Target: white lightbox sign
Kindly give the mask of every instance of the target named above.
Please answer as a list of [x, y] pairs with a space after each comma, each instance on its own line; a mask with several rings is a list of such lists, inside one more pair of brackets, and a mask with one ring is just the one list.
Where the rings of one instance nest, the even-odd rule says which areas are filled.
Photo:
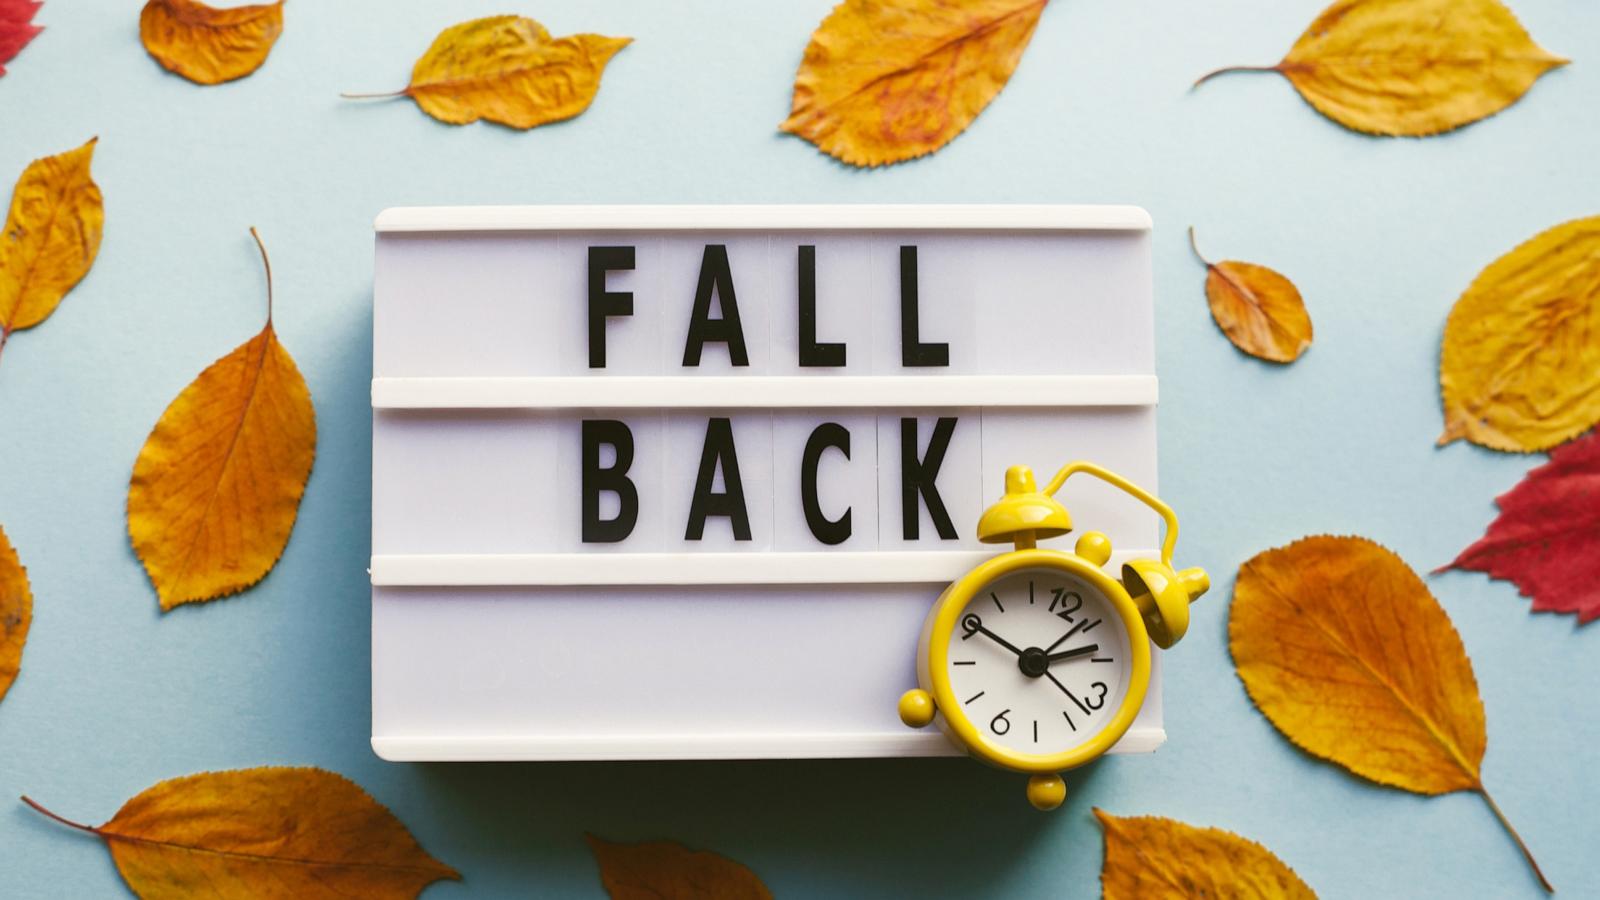
[[[1156, 435], [1150, 218], [1139, 208], [1049, 206], [546, 207], [390, 209], [377, 218], [373, 379], [372, 634], [373, 748], [390, 760], [529, 760], [927, 756], [960, 754], [941, 732], [907, 729], [895, 712], [899, 695], [915, 685], [915, 647], [924, 617], [945, 585], [1003, 548], [978, 544], [975, 523], [1015, 463], [1049, 474], [1070, 459], [1091, 459], [1156, 489]], [[1156, 555], [1157, 520], [1109, 486], [1074, 483], [1063, 497], [1079, 528], [1107, 532], [1122, 559]], [[1116, 749], [1147, 752], [1164, 740], [1158, 664], [1144, 708]]]

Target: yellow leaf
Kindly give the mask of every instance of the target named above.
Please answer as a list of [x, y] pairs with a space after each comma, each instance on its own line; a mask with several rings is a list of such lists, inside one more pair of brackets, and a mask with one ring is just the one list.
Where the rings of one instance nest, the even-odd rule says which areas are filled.
[[585, 835], [600, 868], [602, 883], [611, 900], [771, 900], [772, 895], [756, 875], [743, 865], [709, 851], [692, 851], [676, 843], [663, 841], [632, 844], [612, 843], [591, 835]]
[[795, 79], [791, 113], [780, 129], [804, 138], [829, 155], [854, 166], [874, 166], [916, 158], [937, 151], [965, 129], [998, 94], [1010, 78], [1032, 36], [1047, 0], [971, 0], [959, 4], [934, 0], [846, 0], [833, 9], [812, 36]]
[[414, 67], [411, 84], [397, 95], [344, 94], [351, 98], [410, 96], [425, 113], [440, 121], [460, 125], [484, 119], [523, 130], [577, 116], [590, 106], [599, 88], [604, 69], [614, 55], [633, 40], [581, 33], [553, 40], [543, 25], [526, 17], [506, 15], [474, 20], [450, 27], [441, 33]]
[[1205, 290], [1210, 310], [1218, 326], [1235, 346], [1243, 352], [1271, 362], [1288, 363], [1298, 358], [1312, 344], [1312, 324], [1298, 289], [1286, 278], [1272, 269], [1253, 264], [1230, 260], [1212, 264], [1199, 253], [1192, 227], [1188, 233], [1194, 254], [1207, 268]]
[[1322, 12], [1276, 67], [1226, 67], [1202, 77], [1197, 85], [1216, 75], [1236, 71], [1275, 71], [1285, 76], [1315, 110], [1351, 129], [1376, 135], [1425, 136], [1451, 130], [1495, 114], [1518, 100], [1542, 74], [1569, 61], [1541, 49], [1500, 0], [1339, 0]]
[[1103, 900], [1142, 900], [1153, 897], [1205, 898], [1213, 900], [1315, 900], [1316, 894], [1286, 865], [1262, 845], [1217, 828], [1198, 828], [1164, 817], [1115, 817], [1097, 808], [1093, 810], [1105, 832], [1105, 855], [1101, 876]]
[[104, 217], [101, 193], [89, 173], [96, 137], [77, 149], [31, 162], [22, 174], [15, 187], [0, 246], [0, 351], [13, 332], [35, 326], [52, 314], [66, 294], [88, 273], [100, 245]]
[[213, 85], [241, 78], [255, 72], [265, 61], [283, 28], [283, 2], [216, 9], [196, 0], [148, 0], [140, 16], [141, 38], [147, 52], [164, 68], [195, 83]]
[[19, 672], [22, 654], [32, 619], [32, 596], [26, 572], [4, 531], [0, 528], [0, 699], [4, 698]]
[[209, 600], [241, 591], [262, 579], [280, 557], [290, 535], [315, 453], [316, 427], [309, 391], [292, 358], [279, 342], [271, 321], [271, 273], [268, 267], [268, 321], [260, 333], [208, 367], [166, 409], [141, 450], [130, 483], [127, 512], [130, 540], [157, 590], [163, 611], [184, 603]]
[[1429, 796], [1466, 789], [1480, 793], [1522, 850], [1541, 883], [1550, 890], [1530, 853], [1484, 789], [1480, 771], [1487, 740], [1484, 712], [1470, 662], [1450, 619], [1415, 572], [1390, 550], [1361, 537], [1314, 536], [1259, 554], [1240, 566], [1229, 621], [1230, 648], [1238, 674], [1253, 702], [1281, 733], [1300, 748], [1372, 781]]
[[127, 887], [144, 900], [180, 900], [197, 897], [279, 900], [302, 898], [414, 898], [432, 881], [460, 878], [459, 874], [424, 851], [403, 824], [359, 786], [335, 773], [311, 767], [266, 767], [192, 775], [161, 782], [132, 798], [105, 824], [94, 828], [62, 818], [24, 796], [26, 804], [64, 824], [104, 838]]
[[1440, 445], [1462, 438], [1492, 449], [1523, 452], [1545, 450], [1581, 434], [1600, 421], [1600, 282], [1600, 217], [1589, 217], [1550, 228], [1506, 254], [1482, 271], [1457, 301], [1445, 325], [1439, 375], [1445, 422]]

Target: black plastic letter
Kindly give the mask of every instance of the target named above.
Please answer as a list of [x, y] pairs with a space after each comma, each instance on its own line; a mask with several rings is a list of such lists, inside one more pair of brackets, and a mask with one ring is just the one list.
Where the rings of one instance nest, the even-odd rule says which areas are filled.
[[631, 246], [598, 246], [588, 248], [588, 310], [589, 368], [606, 368], [606, 317], [632, 316], [633, 312], [633, 296], [631, 292], [607, 292], [606, 287], [606, 275], [611, 271], [635, 269], [635, 248]]
[[801, 245], [798, 249], [798, 314], [799, 336], [798, 360], [800, 367], [842, 367], [846, 365], [846, 346], [842, 343], [817, 343], [816, 281], [816, 249], [814, 245]]
[[957, 535], [935, 484], [937, 475], [958, 420], [953, 417], [940, 417], [931, 436], [926, 455], [920, 460], [917, 455], [918, 441], [918, 420], [914, 418], [901, 418], [902, 506], [903, 533], [906, 540], [919, 540], [920, 528], [918, 497], [926, 504], [941, 540], [955, 540]]
[[917, 247], [913, 245], [900, 247], [902, 365], [906, 367], [949, 367], [949, 347], [947, 343], [924, 343], [920, 341], [917, 263]]
[[[736, 540], [747, 541], [752, 539], [749, 520], [729, 417], [712, 417], [708, 422], [696, 484], [691, 503], [685, 539], [695, 541], [702, 540], [706, 519], [710, 516], [728, 516]], [[713, 493], [714, 478], [719, 466], [723, 474], [724, 492]]]
[[[625, 540], [635, 527], [638, 516], [638, 495], [636, 487], [627, 474], [634, 457], [634, 445], [631, 431], [625, 423], [613, 420], [583, 420], [581, 438], [582, 538], [583, 543], [615, 543]], [[600, 493], [604, 491], [614, 492], [620, 499], [620, 509], [616, 518], [601, 521], [599, 511]], [[612, 466], [603, 469], [600, 464], [600, 448], [603, 443], [615, 448], [616, 457]]]
[[[712, 244], [704, 248], [694, 305], [688, 332], [683, 362], [685, 367], [699, 367], [703, 346], [707, 342], [726, 343], [732, 365], [741, 367], [749, 365], [726, 245]], [[722, 318], [710, 319], [710, 308], [713, 295], [717, 298]]]
[[831, 447], [840, 449], [846, 459], [850, 459], [850, 432], [839, 423], [827, 422], [817, 426], [810, 435], [804, 449], [801, 466], [801, 490], [803, 510], [807, 524], [813, 535], [824, 544], [831, 546], [845, 542], [851, 535], [852, 510], [848, 506], [838, 519], [830, 520], [825, 517], [820, 508], [817, 483], [818, 467], [823, 452]]

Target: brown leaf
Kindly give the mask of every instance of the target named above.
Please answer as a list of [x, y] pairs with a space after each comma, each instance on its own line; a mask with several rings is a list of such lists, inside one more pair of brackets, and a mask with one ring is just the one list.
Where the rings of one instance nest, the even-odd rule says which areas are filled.
[[1229, 621], [1230, 647], [1237, 672], [1254, 704], [1285, 737], [1307, 752], [1375, 782], [1428, 796], [1467, 789], [1481, 794], [1520, 847], [1543, 887], [1551, 889], [1525, 846], [1489, 796], [1480, 777], [1487, 739], [1484, 712], [1470, 661], [1447, 615], [1415, 572], [1390, 550], [1362, 537], [1315, 536], [1259, 554], [1240, 566]]
[[3, 699], [18, 675], [24, 647], [31, 624], [32, 612], [32, 595], [26, 572], [4, 531], [0, 528], [0, 699]]
[[65, 296], [87, 274], [97, 254], [104, 222], [102, 196], [89, 171], [97, 138], [93, 138], [77, 149], [31, 162], [15, 185], [4, 233], [0, 238], [0, 351], [14, 331], [32, 328], [52, 314]]
[[756, 875], [743, 865], [711, 852], [690, 850], [677, 843], [664, 841], [629, 844], [612, 843], [591, 835], [585, 835], [599, 866], [602, 883], [612, 900], [771, 900], [772, 895]]
[[409, 96], [429, 115], [442, 122], [460, 125], [484, 119], [522, 130], [575, 117], [588, 109], [598, 91], [603, 70], [614, 55], [633, 40], [583, 33], [553, 40], [543, 25], [526, 17], [506, 15], [468, 21], [444, 30], [415, 65], [409, 87], [395, 95], [344, 94], [350, 98]]
[[1239, 350], [1264, 360], [1286, 364], [1295, 360], [1312, 344], [1312, 324], [1299, 291], [1291, 281], [1272, 269], [1253, 264], [1229, 260], [1213, 264], [1200, 254], [1191, 226], [1189, 236], [1194, 255], [1207, 267], [1205, 291], [1211, 313], [1218, 326]]
[[1222, 73], [1242, 71], [1269, 71], [1282, 73], [1308, 102], [1324, 115], [1352, 129], [1382, 136], [1425, 136], [1447, 131], [1486, 118], [1516, 102], [1542, 74], [1568, 62], [1541, 49], [1499, 0], [1338, 0], [1321, 13], [1276, 67], [1226, 67], [1202, 77], [1196, 85]]
[[268, 321], [260, 333], [208, 367], [166, 409], [141, 450], [129, 485], [127, 512], [130, 540], [157, 590], [162, 609], [233, 594], [259, 582], [276, 563], [290, 536], [315, 454], [317, 425], [308, 389], [292, 358], [279, 342], [271, 321], [271, 267], [267, 268]]
[[1286, 865], [1262, 845], [1218, 828], [1198, 828], [1164, 817], [1115, 817], [1097, 808], [1092, 810], [1104, 829], [1105, 853], [1101, 876], [1102, 900], [1143, 900], [1151, 897], [1244, 900], [1315, 900], [1316, 894]]
[[820, 24], [806, 49], [795, 80], [791, 113], [779, 128], [803, 138], [831, 156], [854, 166], [874, 166], [917, 158], [940, 149], [963, 131], [1003, 89], [1030, 41], [1047, 0], [972, 0], [960, 4], [935, 0], [844, 0]]
[[213, 85], [241, 78], [254, 72], [264, 63], [282, 31], [284, 0], [269, 4], [216, 8], [194, 0], [148, 0], [141, 13], [140, 28], [141, 39], [148, 53], [164, 68], [198, 84]]
[[128, 801], [111, 820], [95, 828], [64, 819], [24, 796], [25, 803], [52, 819], [103, 838], [128, 888], [144, 900], [181, 900], [200, 896], [246, 900], [294, 900], [298, 898], [413, 898], [435, 880], [461, 878], [457, 872], [426, 853], [402, 823], [361, 788], [338, 774], [311, 767], [265, 767], [191, 775], [158, 783]]
[[1440, 445], [1462, 438], [1492, 449], [1517, 452], [1545, 450], [1578, 436], [1600, 421], [1600, 279], [1600, 215], [1568, 222], [1540, 233], [1487, 266], [1454, 304], [1444, 330], [1439, 376], [1445, 423]]

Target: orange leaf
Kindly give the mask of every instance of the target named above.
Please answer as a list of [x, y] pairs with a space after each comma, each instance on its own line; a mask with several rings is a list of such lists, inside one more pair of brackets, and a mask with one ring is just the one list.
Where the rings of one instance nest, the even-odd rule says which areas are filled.
[[779, 129], [804, 138], [829, 155], [854, 166], [874, 166], [916, 158], [938, 150], [963, 131], [999, 93], [1013, 73], [1034, 32], [1047, 0], [972, 0], [960, 4], [930, 0], [844, 0], [826, 17], [811, 38], [795, 80], [791, 114]]
[[1545, 450], [1580, 435], [1600, 421], [1600, 303], [1600, 215], [1553, 226], [1505, 254], [1481, 272], [1453, 306], [1445, 327], [1438, 371], [1445, 423], [1440, 445], [1461, 438], [1492, 449], [1517, 452]]
[[1241, 351], [1264, 360], [1282, 363], [1294, 362], [1312, 343], [1312, 324], [1298, 289], [1286, 278], [1274, 270], [1258, 265], [1230, 260], [1212, 264], [1201, 255], [1195, 242], [1194, 229], [1190, 227], [1189, 236], [1194, 255], [1208, 268], [1205, 290], [1213, 318], [1230, 341]]
[[1487, 741], [1484, 712], [1470, 661], [1447, 615], [1415, 572], [1391, 551], [1365, 538], [1316, 536], [1258, 554], [1240, 567], [1229, 622], [1230, 647], [1237, 671], [1252, 701], [1283, 735], [1302, 749], [1372, 781], [1428, 796], [1466, 789], [1480, 793], [1521, 848], [1540, 883], [1550, 890], [1530, 853], [1484, 789], [1480, 772]]
[[359, 786], [337, 774], [316, 768], [265, 767], [191, 775], [158, 783], [130, 800], [105, 824], [95, 828], [64, 819], [25, 797], [23, 801], [52, 819], [103, 838], [128, 888], [144, 900], [177, 900], [199, 896], [261, 900], [301, 898], [413, 898], [435, 880], [460, 878], [459, 874], [424, 851], [403, 824]]
[[148, 0], [140, 16], [141, 39], [148, 53], [164, 68], [198, 84], [213, 85], [241, 78], [254, 72], [265, 62], [283, 28], [283, 0], [275, 3], [215, 9], [197, 0]]
[[1500, 0], [1338, 0], [1321, 13], [1278, 65], [1267, 67], [1242, 66], [1219, 69], [1201, 78], [1196, 85], [1224, 72], [1277, 71], [1320, 113], [1353, 130], [1384, 136], [1425, 136], [1447, 131], [1483, 119], [1515, 103], [1541, 75], [1568, 62], [1541, 49]]
[[32, 613], [32, 596], [26, 572], [4, 531], [0, 528], [0, 699], [3, 699], [18, 675], [23, 651], [31, 623]]
[[87, 274], [98, 252], [104, 220], [101, 192], [89, 172], [97, 137], [91, 139], [78, 149], [33, 161], [24, 171], [15, 187], [3, 235], [0, 239], [0, 351], [14, 331], [32, 328], [52, 314], [65, 296]]
[[260, 333], [208, 367], [166, 409], [141, 450], [130, 482], [127, 511], [130, 540], [157, 590], [162, 609], [233, 594], [259, 582], [276, 563], [288, 540], [315, 454], [316, 430], [314, 411], [308, 389], [292, 358], [279, 342], [271, 320], [271, 273], [268, 267], [268, 321]]
[[633, 40], [581, 33], [553, 40], [542, 24], [525, 17], [505, 15], [467, 21], [444, 30], [415, 65], [410, 86], [395, 95], [344, 94], [350, 98], [410, 96], [424, 112], [437, 120], [458, 125], [485, 119], [522, 130], [575, 117], [587, 109], [597, 94], [604, 69], [614, 55]]
[[1315, 900], [1316, 894], [1279, 858], [1259, 844], [1218, 828], [1198, 828], [1164, 817], [1114, 817], [1097, 808], [1092, 810], [1105, 831], [1105, 855], [1101, 876], [1103, 900], [1140, 900], [1152, 897], [1213, 898], [1279, 900]]
[[591, 835], [585, 835], [600, 868], [602, 883], [612, 900], [771, 900], [772, 895], [756, 875], [743, 865], [709, 851], [692, 851], [677, 843], [664, 841], [629, 844], [612, 843]]

